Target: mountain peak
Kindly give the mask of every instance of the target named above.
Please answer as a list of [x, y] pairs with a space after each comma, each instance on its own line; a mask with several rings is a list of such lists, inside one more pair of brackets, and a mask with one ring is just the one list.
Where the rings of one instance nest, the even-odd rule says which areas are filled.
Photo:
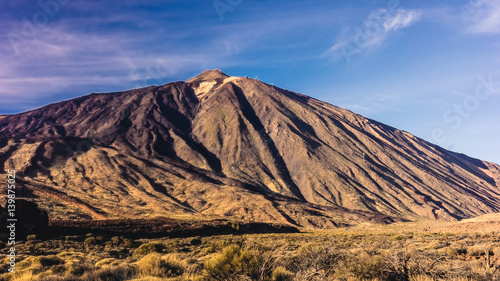
[[186, 81], [189, 85], [190, 83], [195, 92], [199, 99], [200, 98], [205, 97], [207, 93], [216, 88], [224, 83], [225, 79], [226, 79], [231, 77], [217, 69], [211, 70], [208, 69], [200, 74]]
[[188, 83], [193, 83], [193, 84], [197, 83], [214, 81], [221, 80], [219, 81], [224, 80], [224, 79], [230, 77], [219, 69], [215, 69], [211, 70], [212, 69], [207, 69], [200, 74], [186, 81]]

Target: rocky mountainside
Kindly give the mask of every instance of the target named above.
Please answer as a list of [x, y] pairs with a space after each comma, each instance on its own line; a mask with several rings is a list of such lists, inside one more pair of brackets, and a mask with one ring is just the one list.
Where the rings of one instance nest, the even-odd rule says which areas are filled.
[[218, 70], [208, 70], [192, 79], [123, 92], [95, 94], [53, 104], [21, 114], [0, 116], [0, 170], [16, 169], [22, 196], [32, 198], [48, 211], [51, 218], [146, 218], [160, 216], [194, 219], [209, 218], [231, 218], [268, 222], [282, 222], [302, 226], [330, 227], [364, 221], [391, 221], [395, 219], [416, 219], [421, 217], [454, 220], [500, 211], [500, 166], [446, 150], [407, 133], [307, 96], [281, 89], [257, 80], [244, 77], [230, 77]]

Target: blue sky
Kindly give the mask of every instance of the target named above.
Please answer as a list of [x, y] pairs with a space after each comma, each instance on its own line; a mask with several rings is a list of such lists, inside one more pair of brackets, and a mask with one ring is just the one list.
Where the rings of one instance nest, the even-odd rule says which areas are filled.
[[20, 0], [0, 2], [0, 114], [21, 112], [54, 102], [96, 92], [117, 91], [187, 79], [207, 69], [218, 68], [230, 75], [256, 77], [266, 82], [320, 99], [414, 134], [443, 147], [485, 160], [500, 163], [500, 22], [500, 2], [496, 0], [449, 1], [382, 0], [348, 1], [207, 0], [201, 1], [139, 1]]

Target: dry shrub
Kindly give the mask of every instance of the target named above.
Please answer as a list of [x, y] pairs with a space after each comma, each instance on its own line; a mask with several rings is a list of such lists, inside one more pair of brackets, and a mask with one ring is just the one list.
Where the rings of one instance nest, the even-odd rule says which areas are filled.
[[448, 256], [453, 257], [465, 254], [467, 253], [467, 247], [460, 243], [452, 243], [450, 246], [445, 248], [445, 252]]
[[467, 250], [467, 255], [470, 256], [478, 257], [484, 254], [482, 247], [476, 245], [476, 246], [469, 247]]
[[84, 254], [80, 252], [73, 252], [63, 251], [59, 253], [58, 252], [57, 256], [67, 262], [70, 261], [78, 262], [82, 260], [84, 258]]
[[243, 250], [237, 245], [226, 246], [222, 251], [222, 253], [209, 260], [205, 265], [205, 270], [208, 277], [217, 280], [229, 280], [236, 279], [242, 275], [257, 275], [257, 259], [252, 253]]
[[173, 277], [181, 275], [183, 273], [184, 269], [181, 264], [181, 261], [175, 257], [170, 255], [167, 255], [163, 257], [157, 253], [145, 255], [140, 261], [136, 263], [138, 274], [143, 277], [149, 276], [158, 277]]
[[72, 275], [79, 276], [83, 275], [86, 271], [90, 270], [90, 267], [86, 264], [70, 262], [66, 264], [66, 273]]
[[263, 280], [271, 273], [274, 263], [272, 253], [264, 251], [258, 247], [251, 249], [244, 249], [240, 246], [236, 245], [226, 246], [222, 251], [222, 253], [217, 255], [205, 263], [205, 275], [212, 280]]
[[284, 267], [283, 266], [279, 266], [275, 268], [272, 273], [271, 278], [272, 281], [292, 281], [294, 277], [294, 273], [288, 270]]
[[289, 268], [293, 268], [296, 273], [297, 280], [326, 280], [327, 277], [334, 272], [338, 265], [339, 260], [341, 256], [339, 254], [336, 248], [330, 245], [324, 245], [307, 244], [299, 249], [297, 255], [289, 260], [287, 264]]
[[[161, 280], [182, 281], [236, 280], [276, 281], [355, 280], [402, 280], [411, 281], [472, 280], [476, 281], [500, 280], [500, 250], [499, 237], [473, 238], [463, 235], [444, 235], [416, 233], [412, 240], [406, 233], [403, 239], [395, 238], [397, 233], [393, 231], [379, 234], [339, 233], [307, 233], [288, 235], [217, 236], [204, 238], [201, 244], [195, 238], [142, 240], [144, 244], [135, 251], [125, 251], [123, 259], [114, 254], [123, 242], [121, 237], [109, 237], [95, 240], [110, 241], [109, 246], [93, 245], [102, 250], [89, 252], [82, 242], [86, 237], [80, 239], [45, 241], [39, 245], [48, 253], [60, 252], [57, 256], [45, 255], [33, 256], [18, 260], [16, 268], [20, 271], [14, 275], [2, 274], [0, 280], [11, 281], [40, 280], [44, 281], [111, 280], [157, 281]], [[20, 246], [20, 252], [30, 252], [28, 243]], [[0, 269], [7, 271], [5, 263]]]
[[134, 254], [137, 255], [146, 255], [152, 253], [159, 253], [166, 252], [169, 250], [163, 243], [153, 242], [149, 242], [141, 245], [135, 250]]
[[123, 242], [123, 237], [115, 236], [113, 237], [112, 237], [110, 241], [113, 246], [120, 246]]
[[84, 240], [84, 245], [88, 247], [90, 247], [98, 244], [98, 240], [94, 237], [89, 237]]
[[449, 243], [440, 241], [433, 241], [428, 244], [428, 248], [430, 249], [434, 249], [435, 250], [443, 248], [449, 246]]
[[48, 256], [42, 256], [34, 257], [36, 256], [31, 256], [18, 263], [18, 265], [24, 267], [22, 268], [36, 267], [34, 268], [45, 267], [49, 267], [53, 265], [57, 265], [65, 262], [60, 258], [54, 255], [50, 255]]
[[31, 271], [27, 271], [25, 272], [19, 273], [15, 273], [10, 279], [6, 279], [4, 280], [15, 281], [28, 281], [35, 280], [35, 277]]
[[40, 277], [44, 274], [41, 274], [36, 276], [29, 273], [27, 273], [20, 279], [14, 279], [10, 281], [29, 281], [35, 280], [40, 281], [79, 281], [83, 280], [78, 277], [70, 275], [61, 276], [59, 275], [51, 275]]
[[16, 263], [16, 268], [22, 269], [24, 274], [30, 274], [26, 272], [29, 272], [36, 274], [43, 272], [50, 271], [55, 273], [59, 272], [64, 271], [64, 261], [60, 258], [54, 255], [50, 255], [48, 256], [37, 256], [39, 257], [32, 256], [28, 257], [20, 262]]
[[121, 281], [128, 280], [135, 275], [135, 271], [133, 268], [125, 266], [117, 266], [115, 267], [108, 267], [100, 269], [90, 268], [86, 268], [87, 271], [81, 276], [71, 275], [73, 274], [55, 275], [49, 275], [42, 278], [31, 279], [31, 280], [48, 281]]
[[198, 280], [206, 280], [201, 274], [203, 273], [204, 265], [201, 263], [196, 263], [190, 264], [188, 263], [182, 276], [184, 279], [181, 280], [187, 280], [191, 281]]
[[133, 268], [125, 266], [119, 266], [115, 267], [110, 267], [101, 269], [87, 273], [77, 280], [88, 281], [121, 281], [131, 279], [135, 275], [135, 271]]
[[405, 238], [406, 237], [400, 234], [396, 234], [398, 235], [393, 236], [391, 240], [396, 241], [404, 240]]
[[115, 258], [106, 258], [99, 261], [94, 265], [99, 268], [100, 268], [112, 266], [116, 266], [118, 261], [120, 261]]
[[345, 271], [353, 275], [359, 280], [368, 279], [373, 279], [378, 278], [384, 276], [384, 270], [386, 265], [384, 257], [382, 255], [374, 253], [360, 252], [360, 253], [352, 255], [345, 256], [341, 263]]

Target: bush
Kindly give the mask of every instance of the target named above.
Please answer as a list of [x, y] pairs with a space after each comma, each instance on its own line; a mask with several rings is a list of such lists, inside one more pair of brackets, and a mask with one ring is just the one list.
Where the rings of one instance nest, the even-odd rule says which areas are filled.
[[111, 238], [111, 241], [112, 245], [117, 246], [121, 245], [123, 242], [123, 238], [116, 236], [115, 236]]
[[16, 267], [18, 266], [21, 268], [37, 268], [50, 267], [55, 265], [64, 264], [64, 261], [58, 257], [54, 255], [49, 255], [51, 256], [41, 256], [37, 257], [33, 256], [28, 257], [17, 264]]
[[233, 223], [235, 222], [231, 223], [231, 228], [236, 229], [234, 230], [238, 231], [240, 230], [240, 226], [239, 223]]
[[447, 249], [446, 247], [446, 254], [449, 256], [455, 256], [459, 255], [459, 249], [457, 248], [448, 247]]
[[34, 234], [30, 235], [28, 235], [26, 239], [28, 241], [33, 241], [38, 239], [36, 235]]
[[298, 255], [296, 256], [288, 262], [288, 268], [294, 268], [299, 276], [307, 280], [307, 276], [317, 276], [318, 278], [313, 280], [319, 280], [324, 279], [332, 273], [333, 273], [338, 266], [338, 263], [341, 257], [337, 250], [330, 245], [325, 245], [307, 244], [298, 249]]
[[[57, 275], [51, 275], [43, 277], [40, 279], [36, 279], [36, 280], [41, 281], [77, 281], [82, 280], [74, 276], [64, 276], [64, 277]], [[16, 278], [15, 281], [24, 280], [35, 280], [33, 274], [27, 274], [29, 275], [25, 275], [19, 279]]]
[[139, 255], [146, 255], [152, 253], [158, 253], [165, 252], [166, 248], [164, 244], [155, 242], [147, 242], [149, 243], [145, 243], [140, 246], [135, 250], [134, 254]]
[[115, 266], [118, 264], [116, 264], [119, 260], [115, 258], [105, 258], [95, 263], [95, 266], [99, 268], [107, 267], [111, 266]]
[[84, 240], [84, 245], [88, 247], [89, 246], [97, 245], [97, 241], [98, 242], [96, 238], [94, 237], [89, 237]]
[[206, 274], [211, 278], [215, 280], [228, 280], [235, 279], [241, 276], [253, 277], [255, 280], [258, 275], [258, 261], [256, 256], [254, 253], [247, 250], [242, 250], [238, 245], [232, 245], [224, 248], [221, 254], [218, 255], [207, 262], [206, 261], [205, 268]]
[[70, 263], [70, 264], [67, 265], [67, 273], [71, 275], [81, 276], [82, 275], [88, 270], [88, 267], [86, 265]]
[[277, 267], [276, 267], [272, 273], [272, 281], [292, 281], [294, 277], [294, 274], [290, 271], [288, 271], [285, 267], [279, 266]]
[[479, 246], [472, 246], [467, 249], [467, 255], [472, 256], [480, 256], [484, 254], [483, 248], [482, 250]]
[[397, 235], [394, 236], [394, 238], [393, 236], [391, 240], [396, 241], [404, 240], [405, 238], [403, 235], [399, 234]]
[[105, 268], [91, 272], [84, 275], [78, 280], [87, 281], [104, 281], [102, 280], [111, 281], [120, 281], [127, 280], [133, 277], [135, 273], [134, 269], [129, 267], [121, 266], [117, 266], [119, 267]]
[[149, 276], [160, 277], [173, 277], [181, 275], [185, 269], [181, 265], [179, 260], [173, 257], [169, 256], [162, 258], [160, 254], [156, 253], [145, 255], [140, 261], [136, 262], [138, 273], [143, 277]]
[[449, 243], [445, 242], [435, 241], [431, 242], [430, 242], [428, 246], [431, 249], [437, 250], [445, 247], [449, 246]]
[[354, 256], [347, 258], [347, 263], [345, 267], [350, 272], [360, 280], [369, 280], [378, 278], [383, 276], [383, 272], [386, 265], [385, 261], [383, 256], [379, 255], [371, 255], [365, 252], [362, 252]]

